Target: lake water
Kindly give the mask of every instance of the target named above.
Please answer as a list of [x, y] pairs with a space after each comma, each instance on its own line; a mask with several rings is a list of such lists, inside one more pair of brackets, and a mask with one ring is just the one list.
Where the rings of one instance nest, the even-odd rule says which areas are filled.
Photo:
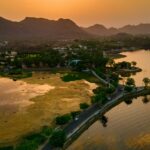
[[[147, 100], [146, 97], [138, 97], [137, 99], [133, 99], [132, 103], [130, 105], [123, 102], [105, 114], [105, 115], [108, 119], [107, 125], [105, 128], [99, 120], [97, 121], [77, 139], [68, 149], [69, 150], [150, 150], [150, 96], [147, 96]], [[150, 51], [146, 51], [142, 50], [141, 51], [129, 52], [122, 53], [128, 57], [116, 60], [117, 62], [120, 61], [135, 61], [137, 62], [137, 66], [143, 69], [143, 71], [133, 76], [136, 82], [137, 86], [143, 85], [142, 81], [144, 77], [150, 77]]]

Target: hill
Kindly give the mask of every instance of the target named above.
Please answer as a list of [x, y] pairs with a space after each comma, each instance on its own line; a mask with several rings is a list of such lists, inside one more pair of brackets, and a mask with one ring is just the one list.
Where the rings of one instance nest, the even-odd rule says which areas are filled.
[[107, 36], [114, 35], [120, 33], [125, 33], [135, 35], [145, 35], [150, 34], [150, 24], [146, 24], [132, 25], [127, 25], [121, 28], [106, 28], [106, 27], [102, 25], [97, 24], [92, 26], [91, 26], [87, 28], [85, 28], [85, 31], [91, 34], [102, 36]]
[[124, 33], [134, 35], [144, 35], [149, 34], [150, 36], [150, 24], [129, 25], [127, 25], [121, 28], [106, 28], [105, 26], [98, 24], [91, 26], [87, 28], [79, 27], [76, 23], [69, 19], [62, 19], [62, 18], [58, 20], [50, 20], [42, 18], [39, 18], [27, 17], [23, 20], [19, 22], [11, 21], [4, 18], [0, 17], [0, 40], [51, 40], [62, 40], [75, 39], [79, 39], [96, 38], [102, 36], [108, 36], [115, 35], [120, 33]]
[[5, 18], [0, 18], [0, 39], [5, 40], [19, 40], [40, 39], [45, 40], [49, 39], [50, 40], [61, 39], [66, 40], [64, 39], [69, 39], [84, 38], [89, 37], [89, 34], [87, 33], [73, 22], [72, 20], [66, 19], [60, 19], [56, 21], [52, 20], [45, 19], [41, 18], [34, 18], [28, 17], [23, 20], [19, 22], [14, 22], [9, 20], [3, 19]]

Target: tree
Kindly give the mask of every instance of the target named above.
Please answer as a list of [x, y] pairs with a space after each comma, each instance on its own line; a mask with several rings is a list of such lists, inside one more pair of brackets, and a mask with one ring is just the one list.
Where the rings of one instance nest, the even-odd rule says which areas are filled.
[[115, 92], [115, 90], [116, 90], [114, 86], [113, 86], [106, 88], [107, 95], [108, 94], [113, 94], [111, 93]]
[[52, 134], [52, 135], [49, 142], [50, 142], [51, 145], [55, 147], [63, 147], [64, 144], [66, 140], [66, 135], [64, 131], [62, 130], [55, 130]]
[[130, 62], [122, 61], [124, 62], [120, 62], [114, 65], [114, 67], [116, 70], [121, 69], [130, 69], [131, 67], [131, 63]]
[[71, 114], [72, 118], [74, 119], [82, 112], [80, 111], [72, 111]]
[[137, 62], [133, 61], [131, 63], [134, 68], [137, 64]]
[[89, 104], [85, 103], [81, 103], [80, 105], [80, 109], [84, 110], [88, 108], [89, 106]]
[[132, 78], [127, 78], [126, 85], [129, 86], [135, 86], [135, 80]]
[[66, 115], [56, 117], [56, 124], [59, 125], [63, 125], [69, 122], [72, 118], [70, 114], [64, 114]]
[[135, 80], [132, 78], [127, 78], [126, 84], [124, 90], [128, 92], [131, 92], [135, 86]]
[[103, 105], [104, 104], [108, 101], [107, 100], [106, 92], [102, 91], [104, 92], [101, 92], [97, 94], [93, 97], [92, 98], [91, 102], [94, 104], [95, 103], [99, 103]]
[[146, 77], [143, 79], [143, 81], [145, 85], [145, 87], [149, 87], [148, 86], [150, 82], [150, 79]]
[[34, 142], [36, 141], [25, 140], [19, 144], [15, 149], [16, 150], [36, 150], [38, 147], [38, 143]]
[[133, 87], [128, 85], [126, 85], [124, 89], [125, 91], [130, 92], [133, 90]]

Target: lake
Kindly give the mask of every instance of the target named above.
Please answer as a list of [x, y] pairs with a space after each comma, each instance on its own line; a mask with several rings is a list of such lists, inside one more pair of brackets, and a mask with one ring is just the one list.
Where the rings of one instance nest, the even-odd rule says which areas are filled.
[[[98, 121], [97, 121], [76, 140], [68, 149], [69, 150], [149, 150], [150, 148], [150, 96], [146, 96], [148, 97], [138, 97], [137, 99], [133, 99], [130, 104], [123, 102], [105, 114], [105, 115], [108, 119], [107, 125], [104, 127], [99, 119]], [[136, 61], [138, 67], [142, 68], [143, 71], [132, 76], [135, 80], [136, 81], [136, 85], [139, 86], [143, 85], [142, 81], [144, 77], [150, 77], [150, 51], [140, 50], [141, 51], [127, 52], [121, 53], [123, 54], [127, 56], [127, 57], [115, 60], [117, 61], [115, 62], [124, 61]]]

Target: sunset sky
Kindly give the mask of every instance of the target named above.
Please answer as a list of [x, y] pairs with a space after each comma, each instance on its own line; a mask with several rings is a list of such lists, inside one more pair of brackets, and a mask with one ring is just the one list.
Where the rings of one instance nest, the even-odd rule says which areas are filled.
[[24, 19], [24, 17], [28, 16], [37, 17], [41, 17], [51, 19], [65, 18], [69, 18], [73, 20], [78, 24], [82, 26], [88, 26], [97, 23], [103, 24], [109, 27], [112, 26], [119, 27], [124, 25], [127, 24], [150, 23], [150, 0], [0, 0], [0, 16], [13, 20], [20, 20]]

